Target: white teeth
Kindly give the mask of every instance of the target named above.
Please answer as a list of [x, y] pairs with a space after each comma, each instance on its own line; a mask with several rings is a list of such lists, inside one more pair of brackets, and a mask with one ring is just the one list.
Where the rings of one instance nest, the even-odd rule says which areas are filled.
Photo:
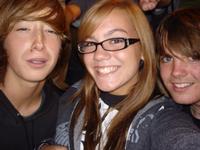
[[44, 63], [44, 61], [36, 60], [32, 60], [31, 62], [35, 64], [39, 64]]
[[116, 71], [118, 67], [114, 66], [110, 67], [100, 67], [96, 68], [98, 72], [102, 74], [106, 74]]
[[174, 84], [176, 86], [174, 87], [180, 88], [184, 88], [189, 86], [193, 84], [191, 83], [178, 83]]

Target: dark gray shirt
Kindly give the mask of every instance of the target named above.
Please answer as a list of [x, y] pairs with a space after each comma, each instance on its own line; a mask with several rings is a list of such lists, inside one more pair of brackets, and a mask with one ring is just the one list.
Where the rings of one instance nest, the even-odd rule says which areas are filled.
[[[200, 129], [196, 126], [194, 124], [191, 117], [186, 113], [182, 111], [182, 107], [176, 104], [170, 99], [168, 97], [162, 96], [153, 99], [142, 109], [140, 110], [134, 118], [130, 126], [128, 134], [126, 140], [126, 146], [125, 150], [188, 150], [200, 150]], [[80, 115], [74, 129], [70, 129], [71, 118], [73, 114], [73, 111], [78, 101], [70, 104], [68, 102], [70, 96], [75, 92], [77, 87], [73, 85], [74, 87], [69, 88], [66, 92], [61, 99], [60, 104], [56, 133], [54, 141], [57, 145], [67, 146], [69, 150], [80, 150], [81, 137], [80, 136], [82, 132], [81, 129], [83, 121], [84, 111]], [[112, 99], [110, 96], [106, 97], [100, 97], [105, 103], [107, 98]]]

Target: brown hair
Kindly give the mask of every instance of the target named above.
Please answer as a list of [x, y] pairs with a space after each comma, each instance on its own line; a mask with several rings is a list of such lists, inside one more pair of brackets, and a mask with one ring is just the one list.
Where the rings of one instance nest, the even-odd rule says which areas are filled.
[[[175, 55], [174, 52], [181, 54], [185, 56], [195, 58], [200, 60], [200, 8], [182, 8], [170, 14], [162, 21], [158, 27], [156, 32], [157, 52], [157, 57], [158, 67], [160, 62], [160, 57], [165, 54], [165, 50], [167, 49], [170, 53]], [[160, 84], [160, 89], [165, 93], [167, 92], [166, 91], [163, 86], [164, 85]]]
[[[4, 41], [7, 35], [12, 29], [17, 22], [21, 20], [28, 20], [32, 21], [37, 20], [42, 21], [47, 23], [59, 34], [62, 41], [62, 45], [60, 53], [60, 56], [56, 65], [54, 69], [48, 78], [52, 79], [57, 86], [62, 88], [66, 87], [64, 81], [67, 68], [68, 50], [68, 45], [70, 44], [66, 44], [66, 38], [68, 35], [68, 24], [67, 24], [63, 8], [62, 7], [58, 0], [5, 0], [1, 0], [0, 5], [0, 60], [0, 83], [3, 83], [6, 71], [7, 65], [7, 55], [5, 50], [3, 46]], [[42, 15], [37, 16], [33, 15], [30, 15], [36, 12], [41, 11], [46, 9], [50, 9], [47, 11]]]
[[[83, 18], [79, 30], [79, 41], [83, 41], [92, 34], [95, 30], [108, 15], [112, 10], [117, 9], [125, 11], [127, 15], [130, 19], [132, 23], [133, 27], [136, 31], [140, 40], [141, 45], [141, 49], [144, 59], [144, 66], [140, 71], [139, 78], [137, 84], [133, 86], [125, 99], [116, 106], [119, 111], [117, 115], [113, 119], [109, 127], [108, 134], [108, 139], [105, 147], [100, 149], [108, 150], [121, 149], [125, 149], [125, 142], [128, 130], [129, 127], [136, 113], [146, 104], [150, 97], [154, 88], [156, 75], [156, 62], [154, 50], [154, 42], [151, 28], [147, 19], [144, 14], [139, 7], [135, 4], [128, 0], [101, 0], [89, 9]], [[81, 112], [84, 110], [84, 123], [83, 128], [86, 132], [84, 145], [84, 149], [95, 149], [95, 148], [99, 142], [101, 135], [101, 126], [102, 121], [100, 115], [98, 106], [99, 104], [99, 90], [96, 85], [94, 81], [88, 72], [86, 72], [81, 89], [75, 95], [81, 99], [79, 104], [75, 111], [75, 115], [73, 117], [72, 126], [73, 128]]]
[[193, 56], [196, 52], [200, 54], [200, 8], [185, 8], [176, 11], [167, 16], [162, 22], [158, 28], [156, 33], [157, 47], [158, 54], [162, 55], [163, 54], [165, 53], [165, 49], [168, 49], [173, 55], [173, 51], [182, 54], [186, 56]]

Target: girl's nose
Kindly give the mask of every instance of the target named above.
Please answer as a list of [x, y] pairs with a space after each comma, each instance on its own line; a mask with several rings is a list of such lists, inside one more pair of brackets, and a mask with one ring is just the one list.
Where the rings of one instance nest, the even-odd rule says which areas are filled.
[[97, 49], [94, 53], [94, 57], [96, 60], [100, 60], [109, 59], [111, 55], [112, 52], [107, 51], [103, 49], [101, 45], [97, 45]]

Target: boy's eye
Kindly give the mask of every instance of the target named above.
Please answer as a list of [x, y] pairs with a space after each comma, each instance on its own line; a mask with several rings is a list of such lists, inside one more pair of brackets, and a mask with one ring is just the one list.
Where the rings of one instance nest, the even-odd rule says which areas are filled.
[[28, 31], [29, 29], [25, 27], [20, 27], [22, 28], [17, 28], [16, 31]]
[[172, 61], [173, 58], [169, 55], [164, 55], [160, 57], [160, 62], [164, 63], [168, 63], [168, 62]]
[[192, 56], [187, 58], [190, 60], [191, 61], [200, 61], [200, 54], [198, 52], [194, 52]]
[[57, 35], [57, 32], [53, 30], [49, 30], [51, 29], [47, 30], [48, 33], [55, 34]]

